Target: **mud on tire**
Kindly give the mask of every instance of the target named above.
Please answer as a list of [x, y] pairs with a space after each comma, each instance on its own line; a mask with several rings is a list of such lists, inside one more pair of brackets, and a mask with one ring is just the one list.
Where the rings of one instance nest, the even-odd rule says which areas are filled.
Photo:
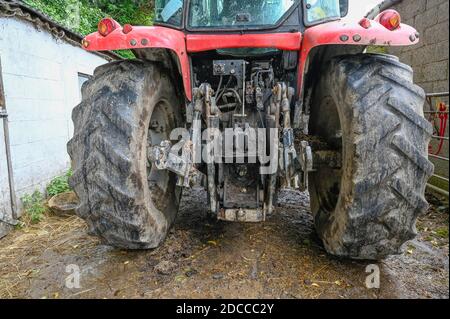
[[417, 235], [415, 224], [418, 215], [426, 211], [428, 207], [424, 194], [427, 181], [434, 168], [426, 155], [433, 128], [423, 117], [424, 91], [413, 83], [413, 73], [411, 68], [401, 63], [393, 56], [362, 54], [335, 58], [325, 69], [313, 103], [311, 126], [312, 134], [321, 135], [334, 150], [342, 153], [342, 169], [322, 167], [310, 176], [311, 205], [314, 214], [317, 231], [329, 253], [340, 256], [358, 259], [381, 259], [393, 254], [399, 254], [403, 244]]
[[121, 61], [101, 66], [96, 70], [93, 78], [82, 86], [83, 101], [73, 110], [74, 137], [68, 144], [68, 151], [72, 159], [74, 172], [70, 182], [81, 203], [76, 213], [88, 223], [91, 233], [100, 237], [107, 243], [120, 248], [133, 249], [155, 248], [163, 241], [177, 214], [180, 196], [180, 191], [176, 186], [176, 178], [173, 174], [156, 170], [149, 165], [147, 151], [150, 144], [159, 144], [161, 140], [168, 139], [170, 132], [180, 123], [179, 114], [180, 100], [168, 75], [158, 65], [139, 61]]

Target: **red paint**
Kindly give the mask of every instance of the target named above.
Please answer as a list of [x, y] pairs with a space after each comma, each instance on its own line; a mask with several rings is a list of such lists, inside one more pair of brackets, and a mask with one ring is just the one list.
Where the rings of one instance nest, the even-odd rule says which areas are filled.
[[[378, 22], [370, 19], [370, 28], [365, 28], [367, 22], [361, 26], [358, 22], [348, 23], [341, 21], [331, 22], [308, 28], [303, 36], [300, 32], [290, 33], [250, 34], [190, 34], [186, 35], [180, 31], [163, 27], [120, 27], [105, 37], [101, 36], [98, 32], [89, 35], [82, 41], [89, 44], [86, 49], [90, 51], [97, 51], [154, 48], [162, 48], [172, 50], [178, 58], [182, 74], [185, 93], [187, 99], [192, 101], [191, 73], [188, 52], [192, 53], [218, 49], [237, 48], [273, 48], [284, 50], [299, 51], [298, 95], [302, 96], [304, 75], [307, 59], [312, 49], [319, 46], [336, 44], [347, 45], [407, 46], [418, 43], [417, 33], [415, 29], [407, 25], [401, 24], [397, 30], [389, 31]], [[341, 40], [341, 36], [346, 36], [346, 41]]]
[[262, 34], [217, 34], [219, 35], [189, 34], [186, 36], [187, 46], [187, 50], [189, 53], [200, 52], [218, 49], [241, 48], [274, 48], [282, 50], [288, 50], [293, 51], [300, 50], [302, 34], [297, 32], [295, 33], [284, 33]]
[[[185, 34], [180, 31], [168, 28], [160, 27], [132, 27], [131, 31], [127, 33], [128, 29], [118, 28], [108, 35], [104, 37], [97, 32], [89, 35], [84, 39], [90, 42], [87, 50], [92, 51], [122, 50], [129, 49], [154, 48], [162, 48], [174, 51], [178, 57], [181, 69], [186, 97], [188, 100], [192, 100], [192, 94], [190, 70], [189, 60], [186, 51]], [[142, 42], [145, 38], [148, 42]]]
[[398, 29], [401, 23], [401, 17], [399, 13], [397, 11], [393, 10], [386, 10], [378, 16], [376, 20], [387, 29], [392, 31]]
[[433, 155], [440, 155], [442, 151], [445, 140], [445, 136], [447, 129], [448, 122], [448, 118], [449, 116], [447, 112], [448, 110], [447, 106], [444, 102], [440, 102], [439, 105], [437, 113], [431, 114], [430, 119], [429, 119], [432, 124], [435, 124], [435, 120], [439, 118], [439, 129], [437, 133], [436, 134], [440, 139], [440, 141], [436, 151], [434, 150], [432, 145], [430, 143], [429, 148], [429, 153]]
[[128, 24], [125, 24], [123, 28], [123, 33], [126, 34], [131, 33], [129, 32], [133, 31], [133, 29], [132, 25]]
[[362, 18], [364, 19], [360, 20], [359, 24], [365, 29], [369, 29], [371, 26], [371, 20], [367, 18]]
[[[298, 78], [298, 91], [301, 96], [303, 89], [304, 74], [308, 56], [313, 48], [324, 45], [361, 45], [365, 46], [369, 45], [380, 46], [404, 46], [417, 44], [419, 40], [416, 35], [417, 31], [409, 25], [401, 24], [399, 28], [393, 31], [388, 30], [377, 21], [371, 20], [370, 28], [366, 29], [358, 23], [348, 23], [344, 21], [339, 21], [331, 22], [315, 26], [307, 29], [303, 37], [302, 47], [300, 53], [300, 62]], [[342, 41], [340, 37], [344, 35], [348, 37], [348, 41]], [[415, 41], [410, 41], [413, 35]], [[360, 41], [354, 41], [360, 38]]]
[[113, 19], [109, 18], [104, 18], [106, 19], [102, 19], [98, 24], [98, 32], [104, 37], [108, 35], [121, 26], [120, 25], [120, 24]]

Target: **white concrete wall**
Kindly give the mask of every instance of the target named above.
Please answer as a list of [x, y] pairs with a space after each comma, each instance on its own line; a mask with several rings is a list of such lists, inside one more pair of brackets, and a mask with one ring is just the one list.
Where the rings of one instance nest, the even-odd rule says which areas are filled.
[[[13, 18], [0, 18], [0, 51], [7, 108], [9, 115], [10, 138], [14, 176], [18, 200], [24, 193], [31, 193], [37, 189], [42, 190], [52, 178], [66, 171], [69, 167], [69, 159], [66, 149], [66, 144], [72, 135], [73, 129], [71, 118], [71, 111], [80, 100], [78, 72], [91, 75], [96, 67], [107, 62], [105, 59], [55, 38], [46, 31], [39, 31], [30, 23]], [[3, 127], [0, 121], [0, 218], [5, 214], [10, 214], [9, 193], [3, 137]]]

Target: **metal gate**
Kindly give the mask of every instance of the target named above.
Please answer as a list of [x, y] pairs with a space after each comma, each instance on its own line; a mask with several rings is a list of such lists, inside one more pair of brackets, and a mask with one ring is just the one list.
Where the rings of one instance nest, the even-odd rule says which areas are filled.
[[448, 152], [449, 146], [449, 138], [448, 134], [449, 110], [448, 104], [443, 101], [445, 97], [448, 102], [449, 92], [444, 92], [442, 93], [432, 93], [427, 95], [424, 113], [428, 120], [432, 123], [434, 131], [429, 149], [429, 157], [437, 162], [444, 162], [444, 164], [447, 168], [447, 177], [435, 173], [432, 178], [440, 181], [439, 185], [446, 184], [446, 189], [428, 183], [428, 188], [448, 198], [449, 196], [448, 188], [449, 184], [448, 172], [449, 156]]

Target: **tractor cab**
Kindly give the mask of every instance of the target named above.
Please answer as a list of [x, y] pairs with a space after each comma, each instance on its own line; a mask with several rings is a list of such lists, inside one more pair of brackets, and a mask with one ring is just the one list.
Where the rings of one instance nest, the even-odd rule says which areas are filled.
[[348, 0], [251, 0], [245, 1], [225, 0], [156, 0], [156, 9], [155, 24], [173, 27], [179, 29], [184, 29], [191, 32], [202, 31], [215, 31], [220, 30], [229, 32], [247, 30], [276, 30], [283, 26], [292, 30], [300, 30], [304, 27], [339, 19], [347, 14]]

